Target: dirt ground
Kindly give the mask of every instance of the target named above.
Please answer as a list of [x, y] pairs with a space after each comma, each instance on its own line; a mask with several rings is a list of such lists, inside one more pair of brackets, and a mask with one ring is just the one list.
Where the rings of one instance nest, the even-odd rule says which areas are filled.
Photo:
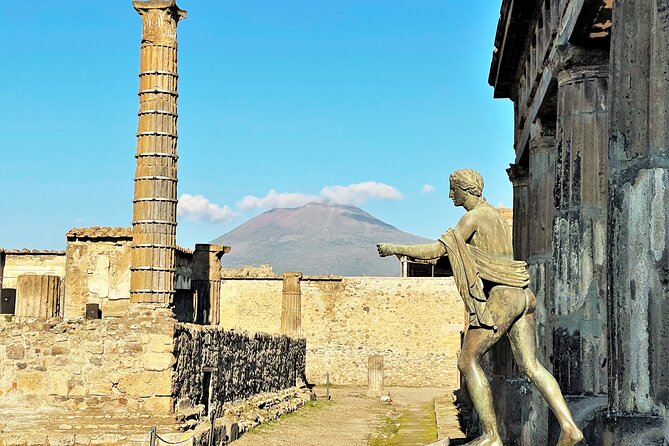
[[[327, 401], [324, 388], [315, 388], [318, 399], [294, 413], [282, 417], [276, 421], [268, 423], [250, 431], [232, 444], [236, 446], [291, 446], [295, 445], [308, 446], [418, 446], [437, 440], [437, 429], [434, 408], [434, 399], [450, 401], [452, 393], [450, 389], [436, 388], [387, 388], [386, 393], [390, 395], [392, 402], [384, 402], [378, 397], [367, 396], [365, 388], [338, 387], [330, 389], [331, 399]], [[459, 432], [452, 432], [455, 437], [462, 434]]]

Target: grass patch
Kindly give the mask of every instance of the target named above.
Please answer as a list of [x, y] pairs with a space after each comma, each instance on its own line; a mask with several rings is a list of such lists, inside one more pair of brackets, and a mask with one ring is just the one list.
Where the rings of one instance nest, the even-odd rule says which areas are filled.
[[399, 418], [395, 416], [385, 416], [382, 421], [376, 432], [371, 435], [368, 441], [368, 446], [390, 446], [397, 445], [397, 435], [399, 431], [401, 423], [401, 417]]
[[252, 435], [255, 433], [262, 433], [272, 428], [290, 420], [308, 416], [315, 411], [320, 410], [331, 405], [332, 401], [322, 400], [317, 400], [315, 401], [308, 401], [303, 406], [292, 412], [280, 416], [278, 419], [264, 422], [256, 427], [249, 430], [245, 435]]

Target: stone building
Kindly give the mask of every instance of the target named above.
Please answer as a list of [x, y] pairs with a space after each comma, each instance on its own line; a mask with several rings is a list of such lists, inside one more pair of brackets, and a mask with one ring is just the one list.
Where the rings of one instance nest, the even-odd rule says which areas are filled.
[[[537, 314], [540, 357], [557, 378], [580, 425], [585, 427], [591, 445], [663, 445], [661, 427], [669, 402], [669, 381], [665, 366], [669, 361], [669, 337], [662, 321], [668, 314], [669, 217], [667, 213], [669, 173], [669, 78], [667, 74], [669, 27], [669, 9], [663, 0], [540, 0], [522, 3], [503, 0], [489, 79], [495, 97], [513, 100], [515, 120], [515, 160], [508, 171], [514, 192], [514, 249], [516, 257], [527, 261], [539, 303]], [[490, 372], [502, 397], [497, 400], [500, 423], [509, 444], [547, 445], [544, 433], [550, 426], [548, 444], [555, 442], [553, 426], [545, 405], [513, 367], [508, 345], [501, 345], [493, 352], [497, 363]], [[519, 403], [523, 389], [532, 393], [530, 407]]]

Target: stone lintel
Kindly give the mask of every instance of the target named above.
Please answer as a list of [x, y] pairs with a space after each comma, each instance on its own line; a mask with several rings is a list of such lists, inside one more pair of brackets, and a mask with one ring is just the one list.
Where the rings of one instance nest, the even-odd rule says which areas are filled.
[[608, 78], [609, 72], [609, 56], [608, 51], [588, 49], [567, 43], [559, 48], [559, 55], [555, 61], [555, 70], [559, 85], [583, 79], [596, 78]]
[[215, 244], [195, 244], [195, 252], [201, 251], [205, 251], [209, 252], [214, 253], [219, 257], [230, 252], [231, 248], [230, 246]]

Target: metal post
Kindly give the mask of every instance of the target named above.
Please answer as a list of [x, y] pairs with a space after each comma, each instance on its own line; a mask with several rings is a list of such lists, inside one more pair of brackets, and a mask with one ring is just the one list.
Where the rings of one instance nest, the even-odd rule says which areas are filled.
[[157, 430], [157, 429], [155, 426], [151, 428], [150, 435], [150, 446], [156, 446]]
[[329, 400], [331, 399], [330, 394], [330, 386], [329, 373], [330, 372], [326, 373], [326, 399]]

